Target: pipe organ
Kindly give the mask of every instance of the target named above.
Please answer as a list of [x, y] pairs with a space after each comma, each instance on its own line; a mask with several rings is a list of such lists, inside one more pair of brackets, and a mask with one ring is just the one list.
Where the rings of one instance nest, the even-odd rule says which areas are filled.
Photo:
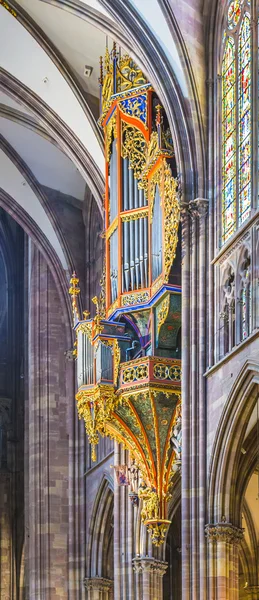
[[170, 522], [167, 517], [167, 505], [175, 475], [181, 465], [181, 359], [180, 353], [181, 299], [178, 258], [180, 209], [177, 191], [176, 165], [173, 145], [166, 116], [152, 87], [130, 56], [119, 56], [115, 43], [111, 52], [107, 48], [100, 70], [100, 123], [104, 130], [106, 182], [104, 208], [105, 230], [105, 267], [101, 297], [92, 299], [96, 305], [96, 315], [92, 320], [86, 312], [81, 319], [78, 307], [79, 281], [74, 273], [70, 289], [76, 339], [74, 352], [77, 363], [78, 392], [76, 396], [79, 416], [84, 418], [87, 434], [92, 447], [92, 459], [96, 460], [96, 448], [100, 435], [107, 435], [124, 444], [129, 451], [135, 474], [134, 486], [130, 475], [132, 468], [125, 464], [126, 480], [134, 503], [141, 502], [142, 519], [147, 526], [154, 544], [159, 545], [163, 542]]

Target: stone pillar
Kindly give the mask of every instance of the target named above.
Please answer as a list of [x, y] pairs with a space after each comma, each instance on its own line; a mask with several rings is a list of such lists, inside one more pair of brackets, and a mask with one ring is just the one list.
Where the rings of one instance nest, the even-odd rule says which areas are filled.
[[243, 530], [228, 523], [221, 523], [213, 525], [207, 525], [205, 531], [208, 540], [209, 560], [209, 600], [238, 600], [239, 596], [238, 562], [239, 554], [239, 546], [243, 537]]
[[160, 561], [151, 557], [138, 557], [133, 559], [133, 569], [138, 575], [138, 588], [137, 596], [139, 600], [163, 600], [163, 576], [165, 573], [168, 566], [166, 562]]
[[183, 437], [182, 470], [182, 593], [184, 600], [206, 600], [207, 594], [206, 567], [207, 556], [204, 535], [206, 508], [206, 417], [205, 384], [204, 374], [206, 370], [207, 318], [206, 302], [207, 288], [207, 221], [208, 201], [204, 199], [197, 199], [184, 208], [183, 222], [182, 301], [183, 342], [182, 363], [182, 401]]
[[67, 363], [65, 353], [67, 349], [62, 307], [55, 283], [45, 260], [38, 250], [31, 243], [29, 267], [29, 330], [28, 353], [28, 398], [26, 402], [26, 421], [28, 425], [27, 445], [28, 449], [28, 503], [26, 507], [29, 539], [29, 557], [27, 565], [29, 585], [29, 597], [35, 600], [67, 599], [68, 582], [68, 478], [69, 447], [67, 410], [74, 397], [67, 396], [66, 379]]
[[259, 600], [259, 585], [251, 585], [246, 588], [246, 591], [250, 600]]
[[190, 429], [191, 425], [190, 398], [190, 321], [191, 323], [190, 313], [190, 215], [187, 204], [182, 207], [181, 213], [182, 229], [182, 390], [182, 484], [182, 583], [182, 593], [184, 600], [190, 600], [190, 562], [191, 558], [190, 549], [190, 489], [191, 467]]
[[84, 582], [87, 593], [87, 600], [111, 600], [112, 596], [111, 596], [113, 588], [113, 583], [111, 580], [99, 577], [92, 578], [86, 578]]

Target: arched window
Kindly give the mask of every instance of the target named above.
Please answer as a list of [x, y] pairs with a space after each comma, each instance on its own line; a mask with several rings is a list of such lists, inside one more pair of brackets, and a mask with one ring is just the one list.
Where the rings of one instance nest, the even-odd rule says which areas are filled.
[[251, 74], [252, 70], [251, 63], [251, 35], [250, 2], [246, 0], [232, 0], [229, 4], [227, 16], [227, 24], [224, 36], [224, 50], [222, 64], [222, 225], [221, 236], [223, 245], [249, 216], [251, 208], [251, 147], [252, 143], [251, 122]]

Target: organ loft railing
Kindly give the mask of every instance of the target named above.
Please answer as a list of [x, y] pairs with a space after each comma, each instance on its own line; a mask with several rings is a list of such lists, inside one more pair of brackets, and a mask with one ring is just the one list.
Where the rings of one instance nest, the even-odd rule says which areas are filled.
[[181, 371], [180, 350], [181, 296], [177, 247], [180, 210], [177, 189], [175, 157], [167, 119], [154, 91], [136, 64], [127, 56], [120, 57], [114, 44], [112, 52], [107, 51], [101, 63], [100, 86], [101, 110], [100, 122], [104, 129], [106, 182], [105, 197], [105, 268], [101, 297], [93, 299], [96, 305], [96, 317], [80, 319], [78, 308], [79, 280], [73, 274], [70, 290], [75, 328], [78, 391], [76, 396], [79, 416], [84, 418], [86, 430], [92, 447], [92, 460], [96, 459], [96, 447], [100, 435], [107, 435], [124, 444], [130, 454], [132, 464], [117, 467], [118, 483], [128, 485], [133, 503], [142, 502], [142, 518], [151, 534], [154, 545], [162, 544], [170, 521], [167, 517], [167, 506], [175, 475], [181, 464]]

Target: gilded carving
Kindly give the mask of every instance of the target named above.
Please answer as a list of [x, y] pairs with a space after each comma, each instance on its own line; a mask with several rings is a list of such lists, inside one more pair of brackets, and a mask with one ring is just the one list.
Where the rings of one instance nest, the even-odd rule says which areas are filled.
[[149, 293], [147, 292], [134, 292], [136, 293], [129, 294], [125, 294], [122, 298], [122, 305], [125, 306], [132, 306], [138, 304], [146, 303], [149, 299]]
[[172, 176], [170, 167], [165, 160], [164, 183], [164, 256], [164, 278], [166, 282], [168, 282], [170, 271], [175, 257], [178, 238], [178, 229], [180, 218], [180, 206], [177, 194], [177, 181]]
[[144, 136], [140, 130], [133, 126], [127, 123], [122, 122], [122, 131], [123, 141], [121, 150], [122, 158], [128, 158], [130, 167], [134, 172], [134, 177], [140, 181], [138, 183], [139, 187], [145, 188], [146, 184], [142, 182], [142, 174], [145, 163], [145, 157], [146, 153], [147, 143]]
[[122, 214], [121, 219], [123, 222], [127, 222], [136, 220], [140, 218], [144, 218], [148, 216], [148, 208], [144, 209], [142, 209], [138, 211], [133, 212], [129, 214]]
[[11, 8], [5, 0], [0, 0], [0, 5], [2, 5], [6, 10], [11, 13], [13, 17], [17, 17], [17, 13]]
[[108, 163], [110, 161], [112, 141], [117, 138], [117, 132], [116, 115], [114, 114], [109, 120], [106, 126], [106, 159]]
[[110, 420], [111, 413], [114, 409], [117, 402], [117, 398], [114, 392], [114, 387], [107, 385], [101, 384], [89, 389], [79, 390], [76, 396], [78, 413], [79, 417], [84, 419], [86, 431], [92, 448], [92, 460], [96, 462], [96, 446], [99, 441], [99, 435], [97, 434], [105, 435], [106, 431], [106, 423]]
[[170, 296], [168, 293], [167, 295], [161, 304], [157, 312], [157, 324], [158, 334], [160, 331], [161, 327], [165, 322], [167, 318], [169, 310], [170, 304]]

